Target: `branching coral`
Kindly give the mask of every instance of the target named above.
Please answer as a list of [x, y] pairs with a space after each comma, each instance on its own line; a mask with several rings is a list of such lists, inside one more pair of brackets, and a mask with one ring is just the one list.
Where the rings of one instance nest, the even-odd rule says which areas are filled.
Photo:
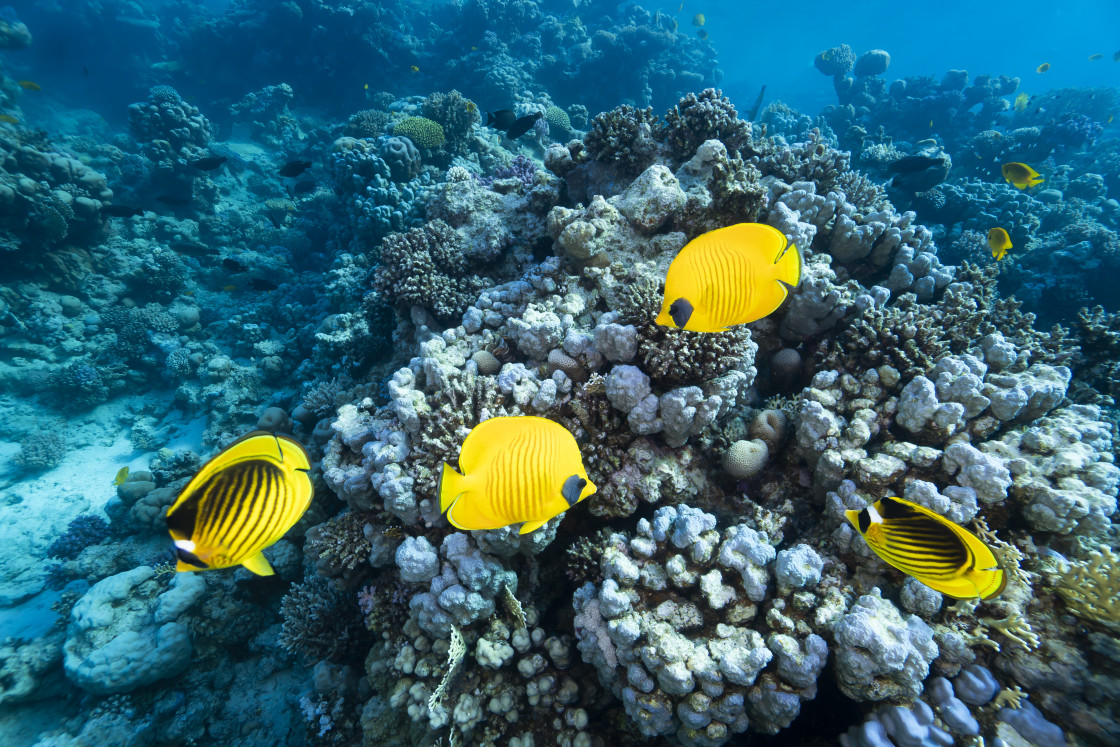
[[358, 652], [366, 638], [358, 608], [351, 596], [341, 590], [335, 582], [322, 578], [315, 577], [293, 587], [281, 602], [282, 629], [280, 635], [280, 644], [286, 650], [298, 654], [308, 661], [327, 660], [342, 661]]
[[703, 142], [714, 139], [722, 142], [731, 156], [737, 156], [746, 149], [751, 140], [751, 122], [739, 119], [734, 104], [717, 89], [707, 88], [698, 95], [689, 93], [667, 112], [661, 134], [668, 144], [675, 159], [682, 162], [692, 157]]
[[654, 129], [658, 120], [651, 108], [638, 109], [629, 105], [622, 105], [610, 111], [598, 114], [591, 121], [589, 130], [583, 141], [583, 149], [592, 160], [617, 166], [629, 173], [637, 174], [653, 162], [657, 152], [657, 145], [654, 139]]
[[486, 283], [479, 277], [467, 274], [469, 270], [463, 239], [443, 221], [437, 220], [403, 234], [394, 234], [386, 238], [381, 247], [381, 263], [374, 273], [374, 288], [382, 297], [394, 300], [399, 307], [418, 305], [428, 310], [442, 321], [453, 321], [463, 313]]
[[431, 149], [437, 148], [445, 142], [444, 130], [440, 124], [424, 117], [409, 117], [397, 123], [394, 129], [393, 134], [408, 137], [418, 148]]
[[1088, 554], [1086, 561], [1072, 564], [1057, 580], [1056, 590], [1073, 613], [1083, 618], [1100, 624], [1116, 632], [1120, 632], [1120, 555], [1105, 544]]

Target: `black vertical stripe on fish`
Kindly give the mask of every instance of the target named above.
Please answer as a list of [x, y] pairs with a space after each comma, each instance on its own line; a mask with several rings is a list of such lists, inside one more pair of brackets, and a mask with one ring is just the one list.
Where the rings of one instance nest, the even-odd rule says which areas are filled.
[[216, 473], [199, 488], [204, 509], [202, 524], [204, 538], [208, 544], [221, 541], [238, 507], [248, 476], [246, 468], [247, 462], [242, 462], [228, 467]]
[[861, 534], [866, 534], [868, 531], [871, 524], [871, 519], [868, 510], [865, 508], [858, 513], [857, 517], [859, 530]]
[[251, 488], [244, 497], [246, 508], [244, 515], [238, 526], [236, 539], [230, 542], [229, 547], [232, 558], [244, 559], [253, 553], [251, 549], [258, 544], [262, 536], [264, 513], [278, 487], [282, 482], [283, 475], [278, 468], [267, 462], [259, 461], [253, 463], [252, 482]]
[[197, 500], [187, 500], [174, 510], [169, 512], [166, 519], [169, 530], [186, 538], [190, 538], [194, 535], [199, 509], [199, 504]]
[[928, 518], [919, 512], [915, 511], [905, 504], [887, 496], [879, 501], [879, 512], [883, 519], [890, 519], [919, 518], [928, 520]]
[[279, 473], [274, 478], [274, 484], [268, 492], [261, 494], [261, 498], [258, 502], [261, 508], [260, 517], [255, 524], [259, 529], [252, 541], [248, 546], [250, 551], [246, 551], [246, 557], [260, 550], [253, 549], [263, 547], [272, 537], [276, 536], [291, 508], [291, 492]]
[[272, 469], [277, 469], [270, 464], [259, 460], [249, 460], [233, 465], [219, 474], [227, 475], [227, 479], [216, 481], [214, 494], [217, 506], [221, 507], [220, 518], [211, 525], [210, 544], [221, 547], [231, 554], [235, 554], [234, 545], [240, 535], [244, 523], [251, 509], [252, 497], [259, 481], [259, 466], [264, 465]]

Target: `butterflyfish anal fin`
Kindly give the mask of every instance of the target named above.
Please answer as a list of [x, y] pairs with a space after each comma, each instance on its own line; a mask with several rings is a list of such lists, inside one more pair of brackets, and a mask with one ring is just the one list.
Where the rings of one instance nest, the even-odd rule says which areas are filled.
[[546, 524], [552, 517], [547, 518], [547, 519], [525, 522], [520, 529], [518, 534], [527, 534], [540, 528]]
[[246, 569], [259, 576], [267, 576], [274, 575], [275, 572], [261, 551], [246, 559], [241, 563]]

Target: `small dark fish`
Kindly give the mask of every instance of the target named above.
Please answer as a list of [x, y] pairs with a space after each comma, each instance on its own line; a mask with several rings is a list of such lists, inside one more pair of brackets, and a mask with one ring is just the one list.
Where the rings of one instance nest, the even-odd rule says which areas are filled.
[[302, 195], [313, 191], [317, 188], [317, 183], [313, 181], [304, 181], [298, 183], [292, 188], [291, 193], [294, 195]]
[[295, 177], [301, 174], [312, 165], [312, 161], [302, 160], [294, 160], [285, 164], [278, 172], [281, 177]]
[[766, 88], [765, 83], [761, 88], [760, 92], [748, 115], [748, 120], [755, 120], [757, 117], [761, 108]]
[[269, 280], [261, 278], [252, 278], [249, 281], [249, 286], [255, 290], [266, 291], [276, 290], [279, 286], [275, 283]]
[[194, 168], [201, 171], [211, 171], [217, 169], [228, 159], [224, 156], [210, 156], [190, 161], [189, 165]]
[[188, 241], [170, 241], [169, 248], [178, 253], [198, 257], [211, 255], [216, 253], [214, 249], [205, 244]]
[[283, 216], [271, 211], [265, 213], [275, 228], [279, 229], [284, 227]]
[[101, 209], [102, 216], [113, 217], [131, 217], [143, 214], [144, 210], [137, 207], [115, 204], [102, 204]]
[[532, 114], [517, 119], [507, 131], [507, 137], [511, 139], [515, 139], [527, 133], [534, 125], [538, 120], [543, 118], [544, 114], [538, 111]]
[[158, 201], [168, 205], [187, 205], [193, 203], [193, 198], [176, 195], [160, 195], [155, 198]]
[[495, 112], [487, 112], [487, 121], [486, 126], [501, 130], [508, 130], [517, 120], [516, 114], [511, 110], [499, 110]]
[[222, 260], [223, 267], [234, 272], [244, 271], [246, 267], [236, 260], [228, 257]]
[[888, 165], [888, 173], [907, 173], [921, 171], [930, 168], [944, 166], [944, 157], [933, 158], [933, 157], [911, 155], [898, 159]]

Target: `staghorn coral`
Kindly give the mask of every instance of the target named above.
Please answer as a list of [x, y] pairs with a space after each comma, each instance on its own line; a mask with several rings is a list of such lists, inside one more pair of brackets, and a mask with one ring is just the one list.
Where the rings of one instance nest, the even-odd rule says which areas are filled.
[[1097, 623], [1116, 632], [1120, 631], [1120, 555], [1106, 545], [1099, 545], [1084, 561], [1072, 563], [1059, 576], [1055, 588], [1070, 610], [1080, 617]]

